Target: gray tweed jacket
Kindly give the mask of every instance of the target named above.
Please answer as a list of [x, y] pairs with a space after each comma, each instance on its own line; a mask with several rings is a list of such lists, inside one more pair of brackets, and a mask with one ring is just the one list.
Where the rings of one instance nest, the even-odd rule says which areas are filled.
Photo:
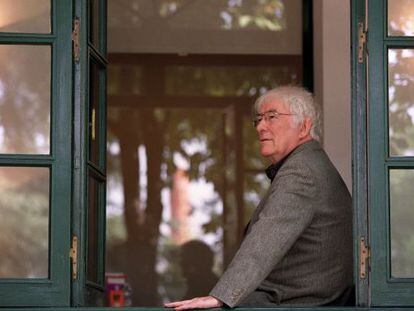
[[284, 161], [273, 180], [267, 193], [259, 204], [252, 216], [246, 235], [236, 255], [210, 294], [219, 299], [229, 306], [271, 307], [277, 305], [285, 305], [312, 306], [328, 304], [340, 296], [342, 292], [353, 284], [352, 210], [351, 197], [341, 177], [317, 141], [312, 140], [297, 147]]

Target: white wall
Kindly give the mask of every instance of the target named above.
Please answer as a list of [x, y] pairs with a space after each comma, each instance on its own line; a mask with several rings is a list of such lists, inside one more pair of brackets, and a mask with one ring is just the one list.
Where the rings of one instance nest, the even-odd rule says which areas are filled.
[[341, 174], [350, 190], [352, 186], [351, 157], [351, 94], [350, 71], [350, 1], [338, 0], [314, 0], [314, 42], [315, 84], [315, 98], [323, 106], [323, 142], [324, 148]]

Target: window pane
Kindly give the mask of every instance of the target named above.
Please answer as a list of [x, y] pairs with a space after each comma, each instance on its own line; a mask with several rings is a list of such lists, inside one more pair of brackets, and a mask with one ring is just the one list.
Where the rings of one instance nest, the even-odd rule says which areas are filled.
[[388, 52], [388, 89], [389, 111], [389, 150], [390, 156], [414, 156], [414, 49], [390, 49]]
[[123, 0], [108, 0], [108, 21], [109, 51], [114, 52], [143, 53], [184, 53], [253, 54], [284, 55], [289, 54], [302, 55], [302, 0], [249, 0], [239, 1], [217, 0], [206, 1], [162, 0], [158, 1], [144, 0], [127, 1]]
[[99, 50], [100, 48], [99, 43], [100, 45], [99, 36], [102, 35], [100, 29], [100, 13], [99, 15], [100, 7], [100, 0], [93, 0], [91, 1], [90, 2], [90, 15], [91, 13], [90, 22], [90, 39], [92, 44]]
[[128, 94], [139, 95], [143, 95], [143, 71], [141, 66], [135, 66], [131, 64], [122, 65], [114, 64], [110, 64], [108, 67], [108, 89], [107, 91], [108, 95], [119, 95]]
[[257, 171], [263, 172], [270, 163], [260, 154], [260, 143], [258, 138], [258, 134], [253, 124], [251, 110], [247, 110], [243, 118], [243, 151], [244, 166], [246, 170]]
[[50, 150], [50, 104], [51, 82], [51, 50], [49, 46], [5, 45], [0, 45], [0, 153], [44, 154], [48, 154]]
[[[132, 287], [134, 305], [158, 306], [163, 301], [185, 298], [188, 290], [196, 287], [191, 280], [186, 280], [181, 262], [180, 248], [184, 242], [195, 239], [204, 243], [214, 252], [213, 272], [218, 276], [224, 265], [229, 263], [242, 237], [243, 226], [256, 205], [259, 194], [254, 193], [257, 189], [266, 190], [269, 183], [264, 179], [263, 169], [266, 165], [259, 153], [257, 136], [251, 122], [251, 107], [255, 97], [270, 88], [280, 84], [300, 84], [302, 73], [300, 56], [269, 56], [265, 59], [247, 56], [199, 55], [180, 56], [134, 55], [111, 54], [110, 59], [108, 89], [108, 129], [107, 152], [108, 165], [107, 204], [107, 271], [125, 273]], [[183, 207], [173, 214], [172, 207], [174, 203]], [[213, 280], [210, 268], [201, 268], [208, 273]], [[209, 291], [205, 287], [203, 292], [194, 295], [204, 295]], [[202, 261], [199, 255], [194, 261]]]
[[246, 175], [245, 179], [244, 192], [244, 213], [243, 217], [244, 221], [244, 225], [248, 225], [247, 224], [250, 218], [260, 201], [264, 196], [266, 192], [270, 185], [270, 181], [264, 173], [251, 173]]
[[232, 66], [230, 69], [229, 66], [166, 66], [166, 92], [168, 95], [195, 96], [213, 96], [217, 97], [224, 96], [252, 96], [260, 93], [277, 85], [288, 84], [298, 84], [301, 79], [297, 72], [301, 72], [300, 67], [301, 57], [290, 57], [285, 64], [278, 66]]
[[89, 173], [88, 186], [88, 226], [87, 224], [88, 232], [88, 241], [87, 264], [87, 279], [93, 282], [98, 283], [98, 271], [99, 265], [98, 260], [99, 256], [98, 233], [98, 225], [99, 197], [99, 182], [95, 179], [91, 173]]
[[411, 0], [388, 0], [388, 35], [393, 36], [414, 36], [414, 2]]
[[0, 243], [1, 247], [0, 264], [0, 278], [48, 278], [49, 216], [49, 168], [9, 167], [0, 167]]
[[93, 162], [97, 165], [99, 165], [100, 137], [101, 136], [100, 129], [100, 95], [100, 79], [99, 68], [97, 64], [91, 60], [90, 66], [89, 89], [89, 160]]
[[391, 273], [392, 277], [405, 278], [414, 278], [414, 231], [413, 227], [414, 219], [414, 211], [413, 204], [414, 198], [412, 186], [414, 183], [414, 170], [401, 170], [393, 169], [389, 171], [390, 185], [390, 205], [391, 245]]
[[208, 293], [222, 269], [223, 251], [223, 204], [226, 186], [224, 164], [225, 150], [224, 128], [225, 110], [208, 108], [164, 109], [148, 109], [144, 108], [124, 109], [111, 107], [109, 113], [108, 143], [107, 238], [107, 271], [126, 273], [132, 288], [134, 305], [158, 305], [162, 301], [179, 299]]
[[51, 33], [51, 0], [0, 0], [0, 32], [12, 32], [35, 33]]

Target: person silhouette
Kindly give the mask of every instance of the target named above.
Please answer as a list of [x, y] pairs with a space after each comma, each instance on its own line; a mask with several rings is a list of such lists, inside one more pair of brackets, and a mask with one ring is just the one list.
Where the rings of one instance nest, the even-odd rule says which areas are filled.
[[212, 271], [214, 260], [214, 254], [210, 247], [205, 243], [199, 240], [192, 240], [183, 244], [180, 249], [180, 263], [183, 277], [186, 281], [187, 289], [184, 295], [183, 299], [202, 296], [206, 295], [214, 286], [217, 283], [218, 279], [217, 275]]

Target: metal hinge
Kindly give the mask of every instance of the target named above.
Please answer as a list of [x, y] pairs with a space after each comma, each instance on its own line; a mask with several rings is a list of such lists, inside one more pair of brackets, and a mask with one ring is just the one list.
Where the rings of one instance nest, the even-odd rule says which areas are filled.
[[367, 35], [367, 31], [365, 29], [364, 23], [360, 22], [359, 24], [358, 22], [358, 63], [363, 63], [364, 61], [364, 53], [366, 50]]
[[369, 269], [370, 255], [370, 251], [369, 247], [366, 243], [365, 238], [366, 237], [362, 236], [360, 238], [360, 248], [359, 261], [360, 265], [359, 269], [360, 273], [360, 279], [365, 279], [368, 273]]
[[76, 281], [78, 268], [77, 262], [78, 260], [78, 240], [77, 236], [73, 236], [72, 239], [72, 245], [69, 252], [69, 256], [71, 260], [72, 266], [72, 279]]
[[76, 62], [78, 62], [79, 61], [80, 53], [79, 36], [80, 26], [80, 21], [78, 17], [76, 17], [73, 22], [72, 40], [73, 44], [73, 57]]

